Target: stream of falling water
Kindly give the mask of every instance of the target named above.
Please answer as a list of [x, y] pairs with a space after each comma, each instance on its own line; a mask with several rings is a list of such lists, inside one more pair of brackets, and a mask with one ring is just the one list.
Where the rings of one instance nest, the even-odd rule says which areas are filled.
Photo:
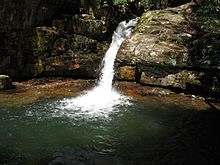
[[102, 63], [103, 67], [101, 71], [101, 76], [99, 80], [98, 85], [89, 91], [82, 95], [75, 98], [67, 99], [62, 100], [62, 109], [67, 110], [74, 112], [74, 116], [78, 114], [84, 115], [88, 115], [93, 117], [100, 116], [107, 116], [113, 109], [113, 107], [120, 105], [124, 105], [129, 104], [129, 98], [122, 95], [112, 87], [113, 80], [114, 74], [114, 62], [118, 51], [123, 41], [130, 36], [139, 20], [139, 18], [135, 18], [128, 22], [124, 21], [119, 24], [114, 33], [112, 37], [112, 41], [109, 48], [106, 53]]

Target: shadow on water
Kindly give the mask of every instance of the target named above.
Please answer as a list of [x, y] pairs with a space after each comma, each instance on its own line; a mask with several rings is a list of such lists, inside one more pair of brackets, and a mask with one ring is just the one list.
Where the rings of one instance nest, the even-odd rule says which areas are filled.
[[[35, 103], [28, 106], [26, 105], [17, 109], [11, 109], [0, 107], [0, 164], [20, 164], [24, 165], [37, 164], [47, 164], [53, 160], [53, 153], [58, 150], [62, 150], [63, 147], [68, 146], [73, 149], [62, 152], [68, 155], [62, 155], [63, 162], [68, 162], [68, 159], [73, 161], [78, 154], [81, 160], [85, 160], [84, 164], [92, 164], [91, 162], [96, 165], [104, 160], [105, 164], [110, 164], [114, 158], [120, 159], [120, 164], [142, 165], [161, 164], [219, 164], [220, 150], [220, 136], [218, 133], [220, 126], [220, 111], [213, 109], [198, 111], [171, 104], [154, 103], [134, 101], [132, 105], [124, 107], [115, 107], [121, 110], [111, 114], [106, 118], [87, 119], [79, 116], [72, 118], [65, 116], [54, 115], [55, 107], [46, 103], [48, 102]], [[99, 159], [95, 161], [88, 159]], [[101, 153], [107, 156], [98, 155]]]
[[220, 111], [209, 109], [205, 111], [193, 111], [189, 110], [187, 113], [177, 112], [176, 113], [174, 109], [172, 116], [167, 117], [165, 112], [154, 116], [158, 121], [158, 117], [160, 118], [159, 120], [166, 130], [160, 130], [160, 133], [151, 134], [150, 136], [145, 134], [143, 128], [140, 128], [137, 124], [137, 128], [134, 128], [136, 132], [136, 136], [135, 139], [127, 139], [127, 141], [120, 141], [117, 149], [122, 156], [124, 160], [127, 160], [127, 163], [136, 164], [220, 164], [220, 141], [219, 143], [220, 136], [218, 133], [220, 126]]

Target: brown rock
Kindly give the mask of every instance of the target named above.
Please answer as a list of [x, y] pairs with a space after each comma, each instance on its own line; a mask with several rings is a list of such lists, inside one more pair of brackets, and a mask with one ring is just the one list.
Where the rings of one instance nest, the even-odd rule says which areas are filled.
[[121, 66], [123, 67], [119, 67], [117, 71], [117, 76], [116, 74], [117, 79], [122, 80], [131, 81], [135, 81], [136, 78], [135, 77], [136, 67], [130, 66]]

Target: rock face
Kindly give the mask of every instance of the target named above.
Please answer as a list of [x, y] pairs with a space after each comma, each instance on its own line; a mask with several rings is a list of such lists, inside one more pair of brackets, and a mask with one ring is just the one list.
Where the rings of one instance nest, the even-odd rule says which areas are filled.
[[9, 76], [5, 75], [0, 75], [0, 90], [7, 89], [11, 89], [13, 87], [11, 78]]
[[[91, 0], [49, 0], [45, 1], [41, 0], [21, 0], [17, 1], [9, 0], [0, 0], [0, 74], [8, 75], [13, 78], [24, 78], [46, 76], [65, 76], [77, 78], [93, 78], [97, 77], [99, 69], [99, 65], [106, 51], [108, 43], [103, 42], [109, 35], [108, 31], [112, 22], [112, 12], [113, 1]], [[116, 63], [117, 72], [116, 77], [121, 80], [134, 81], [147, 85], [151, 85], [169, 87], [187, 90], [193, 90], [205, 93], [212, 93], [219, 96], [220, 90], [220, 75], [219, 68], [210, 69], [195, 65], [191, 47], [190, 46], [196, 34], [196, 30], [191, 22], [191, 15], [194, 4], [189, 3], [178, 7], [161, 10], [148, 11], [143, 14], [140, 22], [132, 36], [123, 43], [119, 51]], [[155, 1], [144, 0], [139, 2], [145, 9], [152, 8], [148, 6], [154, 4], [153, 9], [166, 7], [168, 5], [175, 6], [189, 1], [187, 0], [173, 1], [175, 0]], [[133, 5], [137, 7], [138, 5], [135, 0]], [[118, 16], [120, 16], [120, 9], [117, 10]], [[194, 45], [199, 45], [199, 42], [194, 42]]]
[[[143, 84], [148, 85], [161, 86], [187, 90], [193, 90], [201, 92], [212, 92], [212, 88], [219, 71], [214, 75], [212, 71], [206, 68], [197, 68], [193, 65], [193, 61], [190, 61], [189, 44], [193, 39], [193, 36], [196, 35], [196, 31], [190, 22], [190, 16], [195, 3], [190, 3], [174, 8], [169, 8], [162, 10], [149, 11], [143, 14], [140, 21], [131, 37], [122, 44], [117, 57], [117, 62], [118, 71], [117, 78], [124, 80], [135, 80]], [[129, 68], [129, 73], [133, 72], [134, 74], [129, 74], [122, 68]]]
[[104, 54], [103, 55], [104, 49], [102, 52], [103, 46], [96, 40], [82, 35], [74, 34], [75, 33], [60, 34], [56, 27], [51, 28], [49, 27], [37, 27], [34, 32], [33, 43], [33, 54], [35, 62], [33, 66], [32, 65], [33, 69], [28, 69], [33, 72], [27, 74], [38, 76], [36, 75], [49, 76], [68, 76], [86, 78], [93, 78], [97, 75], [99, 67], [100, 62]]
[[66, 0], [51, 0], [47, 1], [37, 0], [30, 1], [26, 0], [17, 1], [7, 0], [2, 0], [0, 4], [0, 74], [7, 74], [14, 78], [20, 78], [38, 76], [67, 76], [87, 78], [96, 77], [99, 64], [103, 56], [103, 49], [105, 49], [105, 44], [100, 43], [107, 35], [106, 31], [109, 21], [109, 11], [108, 7], [103, 5], [100, 0], [78, 0], [74, 1]]

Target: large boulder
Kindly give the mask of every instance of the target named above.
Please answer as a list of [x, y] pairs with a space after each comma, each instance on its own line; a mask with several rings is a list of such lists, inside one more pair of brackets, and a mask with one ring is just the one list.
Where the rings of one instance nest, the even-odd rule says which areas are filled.
[[175, 8], [170, 8], [163, 10], [155, 10], [147, 12], [143, 14], [140, 21], [130, 39], [127, 39], [122, 45], [119, 51], [117, 58], [117, 62], [121, 64], [125, 63], [128, 64], [136, 64], [140, 62], [154, 63], [163, 65], [176, 66], [187, 66], [188, 62], [188, 48], [186, 42], [190, 40], [196, 31], [192, 27], [190, 23], [187, 18], [187, 14], [189, 15], [192, 11], [191, 7], [194, 5], [192, 3]]
[[[213, 85], [219, 77], [219, 70], [216, 72], [207, 68], [197, 67], [193, 66], [193, 61], [190, 61], [190, 49], [189, 44], [193, 39], [193, 37], [198, 33], [191, 23], [191, 16], [195, 3], [190, 3], [174, 8], [169, 8], [162, 10], [157, 10], [149, 11], [143, 14], [140, 21], [131, 37], [124, 42], [119, 50], [116, 61], [117, 71], [117, 78], [123, 80], [135, 80], [143, 84], [148, 85], [162, 86], [187, 90], [192, 90], [207, 93], [212, 92]], [[129, 68], [128, 73], [125, 72], [124, 68]], [[134, 74], [127, 74], [129, 73], [136, 73]]]

